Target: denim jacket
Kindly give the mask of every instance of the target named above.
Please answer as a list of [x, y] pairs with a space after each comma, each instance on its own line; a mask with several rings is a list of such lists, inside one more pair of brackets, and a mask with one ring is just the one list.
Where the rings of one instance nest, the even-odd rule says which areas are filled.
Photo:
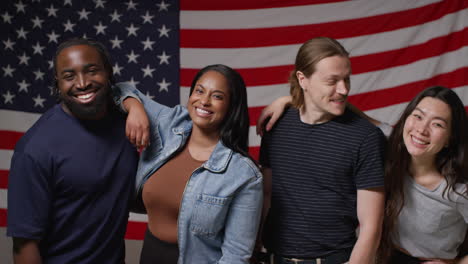
[[[254, 246], [261, 216], [263, 194], [261, 174], [254, 162], [226, 147], [219, 141], [208, 160], [193, 172], [187, 183], [182, 197], [178, 219], [178, 228], [179, 264], [190, 263], [227, 263], [231, 264], [248, 263]], [[141, 153], [136, 180], [136, 199], [141, 201], [141, 196], [143, 185], [149, 177], [186, 144], [192, 128], [192, 122], [186, 108], [182, 106], [170, 108], [160, 104], [148, 98], [128, 83], [119, 83], [114, 88], [114, 98], [117, 104], [121, 105], [123, 99], [130, 96], [137, 98], [142, 102], [150, 120], [150, 145]]]

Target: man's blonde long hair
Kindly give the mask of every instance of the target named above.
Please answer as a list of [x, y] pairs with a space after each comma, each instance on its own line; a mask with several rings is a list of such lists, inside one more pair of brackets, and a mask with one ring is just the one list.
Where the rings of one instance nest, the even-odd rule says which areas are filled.
[[316, 70], [316, 66], [319, 61], [325, 58], [337, 55], [342, 57], [349, 58], [349, 54], [341, 44], [337, 40], [326, 37], [316, 37], [305, 42], [300, 48], [296, 56], [295, 63], [295, 69], [291, 72], [289, 77], [290, 89], [290, 93], [292, 97], [292, 106], [300, 110], [304, 104], [304, 94], [296, 74], [297, 71], [301, 71], [308, 79]]

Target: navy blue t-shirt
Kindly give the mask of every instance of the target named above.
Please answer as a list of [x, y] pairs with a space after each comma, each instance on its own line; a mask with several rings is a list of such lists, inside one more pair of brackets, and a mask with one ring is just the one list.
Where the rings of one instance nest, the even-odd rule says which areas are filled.
[[128, 218], [129, 204], [132, 196], [138, 159], [137, 152], [125, 137], [125, 117], [117, 112], [113, 112], [103, 119], [96, 121], [87, 121], [79, 120], [65, 113], [60, 106], [56, 105], [44, 114], [26, 133], [17, 144], [13, 155], [9, 177], [7, 236], [39, 240], [40, 252], [44, 263], [123, 263], [125, 255], [124, 238]]

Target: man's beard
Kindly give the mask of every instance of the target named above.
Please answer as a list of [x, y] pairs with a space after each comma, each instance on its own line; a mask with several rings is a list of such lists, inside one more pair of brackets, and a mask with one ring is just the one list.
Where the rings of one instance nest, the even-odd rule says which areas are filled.
[[62, 94], [58, 94], [60, 99], [75, 117], [82, 119], [94, 119], [99, 118], [107, 111], [112, 99], [111, 95], [111, 91], [110, 87], [102, 87], [103, 91], [97, 91], [96, 97], [91, 103], [87, 104], [81, 104], [71, 99], [71, 95], [63, 96]]

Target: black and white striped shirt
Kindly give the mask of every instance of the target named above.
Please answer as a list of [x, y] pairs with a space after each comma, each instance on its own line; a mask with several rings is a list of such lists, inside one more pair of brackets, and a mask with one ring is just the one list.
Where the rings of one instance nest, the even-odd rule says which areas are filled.
[[264, 242], [268, 249], [280, 255], [305, 258], [326, 256], [339, 250], [353, 247], [356, 240], [355, 231], [358, 224], [356, 209], [357, 190], [383, 186], [383, 158], [385, 139], [380, 129], [348, 110], [343, 115], [325, 123], [312, 125], [301, 122], [298, 109], [290, 108], [277, 123], [273, 130], [265, 135], [262, 141], [260, 161], [262, 165], [272, 169], [272, 203], [264, 234]]

